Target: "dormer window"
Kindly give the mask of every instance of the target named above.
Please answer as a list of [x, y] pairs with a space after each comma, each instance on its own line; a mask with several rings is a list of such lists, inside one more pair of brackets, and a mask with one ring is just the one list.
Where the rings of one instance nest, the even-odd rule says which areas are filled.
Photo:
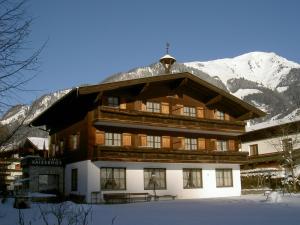
[[215, 119], [221, 120], [225, 120], [225, 113], [223, 111], [215, 110]]
[[159, 113], [161, 112], [160, 107], [161, 109], [160, 103], [152, 102], [147, 102], [146, 105], [146, 111], [148, 112]]
[[184, 116], [195, 117], [196, 117], [196, 111], [195, 107], [184, 107], [183, 112]]
[[119, 106], [119, 98], [118, 97], [114, 97], [110, 96], [109, 98], [108, 96], [108, 106], [110, 107], [114, 107], [118, 108]]

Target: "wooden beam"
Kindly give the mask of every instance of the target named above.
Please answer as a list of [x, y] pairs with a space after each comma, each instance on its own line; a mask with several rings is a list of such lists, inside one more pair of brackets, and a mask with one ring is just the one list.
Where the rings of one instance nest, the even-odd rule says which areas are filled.
[[177, 90], [182, 87], [186, 85], [188, 81], [188, 78], [185, 78], [181, 80], [173, 89], [173, 90]]
[[94, 103], [95, 103], [101, 100], [101, 99], [103, 95], [103, 91], [100, 91], [96, 97], [94, 101]]
[[149, 88], [150, 84], [149, 81], [148, 83], [145, 83], [141, 89], [138, 94], [140, 94], [144, 92]]
[[251, 110], [250, 112], [244, 114], [237, 118], [237, 120], [246, 120], [252, 118], [254, 114]]
[[214, 97], [204, 104], [207, 106], [209, 106], [217, 103], [221, 101], [222, 99], [222, 95], [216, 95], [218, 96]]

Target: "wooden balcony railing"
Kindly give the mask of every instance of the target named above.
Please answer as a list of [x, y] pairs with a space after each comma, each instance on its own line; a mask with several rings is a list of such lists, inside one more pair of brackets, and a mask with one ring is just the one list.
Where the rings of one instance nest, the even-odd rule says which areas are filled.
[[141, 162], [154, 162], [177, 163], [229, 163], [242, 164], [247, 161], [248, 152], [234, 152], [228, 151], [224, 152], [220, 151], [210, 151], [188, 150], [176, 150], [162, 149], [140, 148], [132, 147], [134, 148], [119, 147], [99, 146], [95, 146], [93, 157], [94, 161], [102, 160], [107, 161], [118, 161]]
[[153, 113], [143, 111], [129, 110], [124, 110], [116, 108], [101, 106], [95, 112], [95, 122], [103, 120], [117, 121], [124, 122], [144, 124], [157, 126], [158, 123], [163, 126], [174, 127], [212, 131], [219, 131], [239, 134], [244, 133], [245, 129], [245, 123], [242, 121], [233, 121], [223, 120], [209, 119], [176, 115]]

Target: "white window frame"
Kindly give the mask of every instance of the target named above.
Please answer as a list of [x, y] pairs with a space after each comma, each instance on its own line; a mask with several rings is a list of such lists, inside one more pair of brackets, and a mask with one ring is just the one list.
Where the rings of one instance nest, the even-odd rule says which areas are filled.
[[147, 135], [147, 147], [152, 148], [161, 148], [161, 136], [153, 136]]
[[228, 151], [228, 145], [226, 140], [217, 140], [216, 143], [216, 150], [219, 151]]
[[184, 106], [183, 111], [183, 115], [186, 116], [192, 117], [196, 117], [196, 108], [194, 107], [190, 107]]
[[161, 111], [161, 105], [160, 103], [147, 101], [146, 104], [146, 111], [149, 112], [156, 113], [160, 113]]
[[198, 148], [197, 143], [197, 139], [195, 138], [185, 138], [184, 141], [184, 146], [185, 144], [184, 149], [187, 150], [197, 150]]
[[121, 134], [119, 133], [105, 132], [105, 145], [108, 146], [121, 146]]

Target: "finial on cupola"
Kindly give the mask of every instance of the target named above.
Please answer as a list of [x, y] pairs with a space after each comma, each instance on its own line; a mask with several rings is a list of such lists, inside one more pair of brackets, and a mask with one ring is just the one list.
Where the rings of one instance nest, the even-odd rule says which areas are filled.
[[166, 43], [166, 55], [165, 55], [161, 58], [160, 59], [160, 63], [164, 66], [165, 70], [165, 73], [168, 74], [169, 74], [171, 70], [171, 66], [176, 62], [176, 59], [170, 55], [169, 54], [169, 50], [170, 44], [168, 43]]

